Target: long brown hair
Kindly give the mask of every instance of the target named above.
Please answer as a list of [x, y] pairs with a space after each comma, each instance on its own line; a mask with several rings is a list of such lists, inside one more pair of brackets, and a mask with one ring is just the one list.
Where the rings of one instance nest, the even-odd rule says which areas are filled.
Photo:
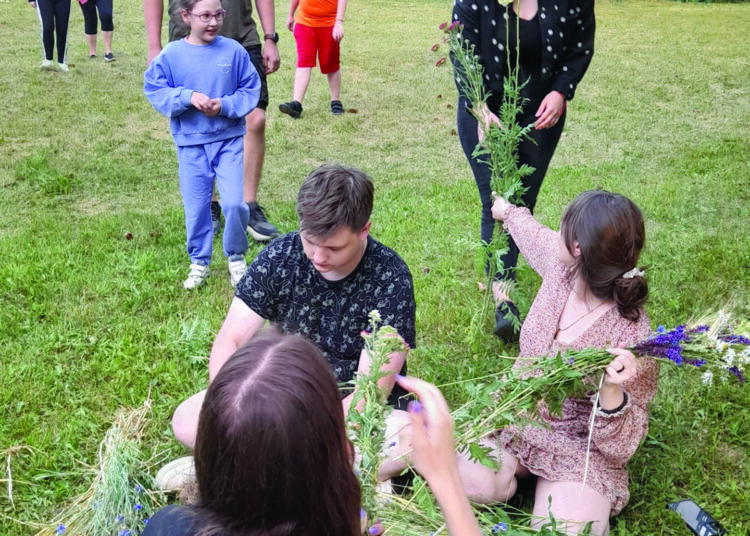
[[626, 278], [622, 276], [637, 267], [639, 257], [645, 242], [645, 228], [641, 210], [627, 197], [602, 190], [590, 190], [582, 193], [573, 200], [563, 214], [560, 231], [568, 251], [572, 254], [575, 241], [579, 243], [581, 253], [571, 271], [571, 277], [578, 273], [597, 298], [614, 300], [622, 317], [633, 321], [638, 321], [641, 308], [648, 296], [648, 284], [641, 274]]
[[200, 536], [216, 535], [226, 531], [234, 535], [290, 536], [354, 536], [360, 532], [360, 487], [353, 472], [350, 445], [346, 435], [343, 411], [337, 386], [328, 364], [316, 346], [301, 336], [268, 331], [253, 338], [230, 358], [210, 385], [200, 414], [195, 451], [195, 462], [199, 493], [196, 515], [201, 522]]

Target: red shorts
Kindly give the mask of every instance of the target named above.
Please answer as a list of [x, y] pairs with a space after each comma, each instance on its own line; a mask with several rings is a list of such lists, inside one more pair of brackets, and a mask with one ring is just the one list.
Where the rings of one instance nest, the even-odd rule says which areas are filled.
[[320, 69], [323, 74], [329, 74], [338, 71], [340, 67], [340, 50], [339, 43], [334, 40], [332, 35], [333, 27], [310, 27], [298, 23], [294, 25], [294, 36], [296, 41], [298, 58], [297, 65], [298, 68], [312, 68], [316, 66], [316, 54], [319, 58], [320, 64]]

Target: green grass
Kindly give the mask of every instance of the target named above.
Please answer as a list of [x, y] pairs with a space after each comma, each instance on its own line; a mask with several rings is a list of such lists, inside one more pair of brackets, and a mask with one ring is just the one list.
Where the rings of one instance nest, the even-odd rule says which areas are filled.
[[[73, 5], [69, 74], [39, 72], [41, 56], [36, 15], [24, 2], [0, 3], [3, 120], [0, 142], [0, 452], [20, 444], [34, 447], [11, 456], [15, 506], [0, 492], [0, 535], [33, 534], [34, 528], [7, 519], [44, 524], [69, 500], [91, 484], [80, 463], [94, 464], [98, 446], [120, 405], [139, 406], [151, 388], [153, 407], [146, 433], [144, 457], [163, 459], [183, 453], [170, 434], [170, 416], [177, 403], [206, 384], [205, 360], [232, 296], [222, 252], [214, 256], [215, 275], [200, 292], [185, 293], [180, 285], [187, 269], [175, 150], [166, 123], [141, 95], [146, 50], [140, 1], [116, 4], [115, 64], [88, 61], [80, 14]], [[537, 213], [541, 221], [556, 228], [563, 206], [581, 191], [598, 185], [631, 196], [645, 212], [648, 236], [644, 257], [652, 295], [647, 309], [654, 323], [670, 325], [718, 308], [731, 299], [747, 302], [750, 286], [750, 76], [745, 35], [750, 23], [750, 5], [701, 5], [664, 2], [619, 1], [597, 3], [598, 28], [595, 59], [571, 106], [566, 129], [541, 193]], [[418, 303], [418, 348], [410, 359], [412, 372], [439, 384], [479, 375], [503, 365], [493, 356], [508, 351], [488, 335], [483, 353], [471, 354], [464, 340], [470, 319], [481, 298], [476, 289], [475, 255], [479, 226], [478, 195], [454, 130], [455, 92], [448, 67], [436, 69], [430, 47], [442, 37], [436, 26], [450, 17], [450, 1], [370, 0], [349, 5], [343, 51], [343, 106], [358, 110], [336, 119], [329, 116], [325, 78], [314, 72], [303, 119], [295, 122], [277, 111], [278, 103], [290, 97], [295, 52], [291, 33], [281, 34], [282, 70], [271, 76], [266, 161], [260, 195], [273, 221], [285, 231], [295, 229], [294, 198], [304, 175], [324, 161], [336, 161], [366, 169], [377, 183], [372, 232], [402, 255], [413, 271]], [[686, 534], [682, 521], [664, 511], [666, 502], [690, 496], [735, 534], [750, 532], [750, 458], [750, 390], [730, 384], [707, 392], [696, 378], [664, 367], [647, 440], [631, 463], [631, 502], [613, 525], [613, 535]], [[535, 274], [523, 268], [519, 281], [530, 297], [540, 282]], [[450, 386], [445, 392], [454, 405], [467, 395]], [[281, 31], [287, 4], [277, 2], [277, 26]], [[7, 478], [4, 455], [0, 480]]]

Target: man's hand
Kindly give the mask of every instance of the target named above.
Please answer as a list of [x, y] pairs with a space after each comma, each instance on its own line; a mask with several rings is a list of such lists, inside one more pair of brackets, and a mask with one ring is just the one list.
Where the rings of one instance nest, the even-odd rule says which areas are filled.
[[266, 74], [270, 74], [278, 70], [280, 66], [280, 57], [277, 44], [268, 38], [265, 42], [263, 49], [263, 64]]

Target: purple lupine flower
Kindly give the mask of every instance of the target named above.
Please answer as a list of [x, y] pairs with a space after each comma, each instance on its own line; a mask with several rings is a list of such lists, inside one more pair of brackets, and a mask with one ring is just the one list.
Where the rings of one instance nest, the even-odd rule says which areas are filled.
[[693, 333], [704, 333], [709, 331], [709, 326], [705, 325], [700, 325], [693, 328], [688, 332]]
[[741, 370], [736, 366], [731, 366], [733, 367], [728, 367], [727, 370], [737, 377], [740, 383], [744, 383], [744, 376]]
[[700, 359], [684, 358], [684, 363], [692, 365], [698, 367], [700, 367], [706, 364], [706, 362], [704, 359]]
[[738, 335], [727, 335], [723, 336], [720, 336], [719, 339], [730, 344], [750, 345], [750, 338], [744, 336]]

